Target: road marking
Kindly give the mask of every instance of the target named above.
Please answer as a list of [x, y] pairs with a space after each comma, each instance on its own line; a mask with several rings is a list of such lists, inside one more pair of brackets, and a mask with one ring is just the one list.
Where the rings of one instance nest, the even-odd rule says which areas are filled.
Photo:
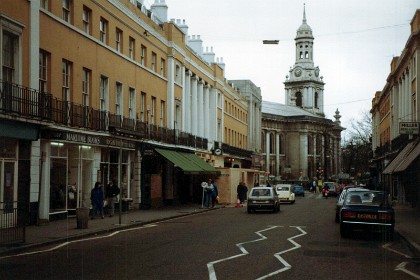
[[389, 247], [394, 243], [387, 243], [381, 247], [383, 247], [383, 248], [395, 253], [405, 257], [408, 258], [412, 258], [412, 257], [396, 250]]
[[280, 256], [283, 254], [296, 249], [301, 248], [301, 245], [294, 241], [293, 239], [294, 239], [307, 234], [308, 233], [301, 229], [301, 227], [295, 226], [301, 233], [292, 237], [287, 239], [290, 242], [295, 246], [291, 248], [280, 252], [273, 255], [285, 266], [285, 267], [279, 270], [278, 270], [266, 275], [259, 278], [256, 280], [264, 279], [268, 278], [272, 276], [283, 272], [287, 270], [291, 269], [292, 266], [284, 259]]
[[94, 237], [83, 239], [76, 240], [65, 242], [54, 247], [48, 249], [31, 252], [29, 252], [18, 254], [0, 257], [0, 260], [14, 257], [18, 257], [31, 255], [44, 253], [53, 251], [65, 246], [75, 243], [88, 241], [107, 238], [111, 237], [120, 233], [130, 231], [148, 228], [158, 226], [155, 224], [149, 224], [140, 227], [125, 229], [113, 232], [107, 235], [105, 235]]
[[420, 279], [420, 275], [418, 275], [406, 269], [405, 266], [406, 266], [408, 262], [402, 262], [402, 263], [398, 265], [395, 269], [395, 270], [404, 272], [405, 273], [417, 279]]
[[214, 268], [214, 264], [240, 257], [241, 257], [246, 255], [250, 253], [242, 246], [245, 244], [257, 242], [267, 239], [268, 238], [260, 233], [266, 231], [282, 226], [273, 226], [266, 229], [260, 231], [254, 232], [261, 237], [261, 238], [249, 241], [236, 244], [236, 245], [240, 250], [243, 254], [240, 254], [221, 259], [211, 262], [210, 261], [207, 265], [209, 273], [209, 276], [210, 280], [216, 280], [216, 274]]
[[[209, 280], [217, 280], [216, 273], [214, 267], [215, 264], [219, 263], [236, 258], [244, 256], [250, 253], [242, 246], [245, 244], [257, 242], [267, 239], [267, 237], [260, 233], [266, 231], [271, 230], [278, 227], [283, 227], [281, 226], [273, 226], [266, 229], [260, 231], [254, 232], [262, 238], [236, 244], [242, 253], [240, 254], [221, 259], [208, 263], [207, 266], [209, 273]], [[265, 279], [272, 276], [287, 270], [293, 267], [289, 263], [280, 256], [281, 255], [290, 251], [297, 249], [302, 246], [293, 240], [294, 239], [307, 234], [304, 230], [302, 230], [300, 226], [289, 226], [291, 227], [295, 227], [302, 233], [286, 239], [294, 245], [294, 247], [280, 252], [273, 255], [286, 267], [279, 270], [273, 272], [269, 274], [263, 276], [257, 279]]]

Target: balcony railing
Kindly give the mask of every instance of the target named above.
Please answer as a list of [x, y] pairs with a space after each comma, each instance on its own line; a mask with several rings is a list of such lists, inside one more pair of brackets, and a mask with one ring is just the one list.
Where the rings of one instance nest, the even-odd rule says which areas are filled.
[[105, 111], [94, 109], [90, 107], [59, 99], [54, 97], [50, 94], [31, 89], [7, 82], [0, 81], [0, 114], [11, 115], [15, 115], [28, 120], [36, 120], [60, 125], [68, 127], [80, 128], [97, 131], [108, 131], [112, 133], [139, 139], [146, 139], [171, 144], [182, 145], [202, 149], [207, 149], [208, 140], [188, 133], [151, 124]]

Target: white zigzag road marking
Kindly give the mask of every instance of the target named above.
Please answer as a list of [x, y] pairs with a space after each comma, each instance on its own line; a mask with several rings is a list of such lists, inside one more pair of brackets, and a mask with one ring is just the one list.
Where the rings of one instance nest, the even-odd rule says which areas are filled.
[[257, 242], [267, 239], [268, 238], [261, 234], [261, 232], [267, 231], [278, 227], [280, 226], [273, 226], [266, 229], [260, 231], [254, 232], [258, 235], [262, 237], [261, 238], [241, 243], [236, 244], [237, 248], [238, 246], [239, 248], [242, 253], [243, 254], [240, 254], [221, 259], [211, 262], [210, 261], [207, 265], [209, 273], [209, 279], [212, 280], [216, 280], [216, 274], [214, 268], [214, 264], [240, 257], [241, 257], [246, 255], [250, 253], [241, 245], [245, 244]]
[[36, 251], [13, 255], [0, 257], [0, 260], [9, 258], [14, 257], [26, 256], [30, 255], [39, 254], [56, 250], [60, 248], [68, 245], [72, 243], [77, 243], [82, 242], [99, 239], [108, 238], [118, 234], [124, 232], [142, 229], [156, 226], [158, 225], [152, 224], [148, 224], [150, 225], [145, 225], [141, 227], [137, 227], [113, 232], [107, 235], [89, 238], [65, 242], [49, 249]]
[[[276, 228], [280, 226], [274, 226], [254, 233], [262, 237], [261, 238], [250, 241], [245, 242], [236, 244], [238, 246], [242, 253], [237, 255], [232, 256], [222, 259], [211, 262], [210, 261], [207, 265], [209, 273], [209, 280], [217, 280], [216, 274], [214, 268], [214, 264], [240, 257], [241, 257], [246, 255], [250, 253], [241, 245], [249, 243], [258, 242], [268, 238], [260, 233], [266, 231]], [[296, 242], [292, 239], [308, 234], [298, 226], [289, 226], [291, 227], [295, 227], [302, 233], [287, 239], [290, 242], [294, 245], [294, 247], [280, 252], [273, 255], [286, 267], [261, 277], [257, 279], [265, 279], [272, 276], [287, 270], [293, 267], [283, 259], [280, 255], [299, 248], [302, 246]]]
[[287, 239], [290, 242], [295, 246], [291, 248], [280, 252], [273, 255], [285, 266], [285, 267], [279, 270], [278, 270], [266, 275], [259, 278], [257, 280], [269, 278], [270, 277], [277, 274], [290, 269], [292, 266], [285, 260], [279, 255], [281, 255], [290, 251], [295, 250], [301, 247], [302, 246], [293, 240], [294, 239], [307, 234], [307, 233], [298, 226], [294, 226], [302, 233]]
[[406, 269], [405, 267], [407, 264], [407, 262], [402, 262], [402, 263], [398, 265], [395, 269], [396, 270], [402, 271], [403, 272], [417, 279], [420, 279], [420, 276]]

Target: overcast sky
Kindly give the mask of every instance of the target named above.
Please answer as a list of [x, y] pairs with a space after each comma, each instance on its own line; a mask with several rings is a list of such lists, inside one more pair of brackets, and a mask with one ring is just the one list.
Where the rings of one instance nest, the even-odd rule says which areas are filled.
[[[324, 109], [327, 118], [332, 119], [337, 108], [342, 116], [342, 126], [348, 127], [352, 119], [360, 119], [361, 113], [370, 111], [372, 99], [376, 91], [381, 91], [385, 85], [387, 76], [390, 72], [390, 64], [392, 57], [400, 55], [410, 34], [410, 22], [420, 4], [418, 0], [268, 0], [166, 0], [169, 19], [185, 19], [189, 29], [189, 35], [201, 35], [204, 47], [212, 47], [217, 57], [222, 57], [226, 65], [225, 78], [230, 79], [250, 79], [261, 89], [263, 100], [285, 104], [284, 81], [295, 61], [295, 43], [296, 31], [302, 23], [304, 2], [306, 6], [307, 24], [312, 27], [314, 38], [314, 64], [320, 68], [320, 73], [324, 78]], [[263, 39], [273, 39], [280, 40], [279, 45], [262, 45]], [[146, 0], [145, 4], [152, 4], [154, 0]]]

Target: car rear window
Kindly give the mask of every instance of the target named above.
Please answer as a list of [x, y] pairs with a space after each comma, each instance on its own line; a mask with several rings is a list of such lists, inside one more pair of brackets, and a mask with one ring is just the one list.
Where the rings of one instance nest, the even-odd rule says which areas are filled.
[[255, 197], [262, 196], [271, 196], [271, 194], [270, 189], [253, 189], [252, 192], [252, 196], [257, 196]]
[[289, 191], [289, 187], [277, 187], [277, 191]]
[[349, 191], [347, 195], [346, 196], [346, 204], [352, 205], [363, 205], [380, 206], [385, 204], [389, 202], [387, 197], [385, 193], [381, 192], [369, 191]]

